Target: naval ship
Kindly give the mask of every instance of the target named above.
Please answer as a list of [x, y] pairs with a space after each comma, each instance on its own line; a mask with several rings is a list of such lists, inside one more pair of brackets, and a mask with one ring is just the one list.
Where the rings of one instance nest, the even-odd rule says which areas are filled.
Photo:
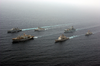
[[42, 31], [46, 29], [38, 27], [37, 29], [34, 29], [34, 31]]
[[73, 25], [72, 27], [64, 30], [65, 33], [70, 33], [75, 31], [77, 29], [73, 28]]
[[55, 40], [55, 43], [64, 41], [69, 39], [69, 37], [67, 37], [62, 34], [61, 36], [60, 34], [60, 38], [59, 36], [57, 40]]
[[26, 41], [27, 40], [34, 39], [34, 36], [28, 35], [27, 36], [24, 32], [24, 35], [20, 36], [17, 37], [12, 39], [13, 43], [18, 42]]
[[92, 35], [92, 31], [91, 33], [88, 29], [88, 32], [84, 35], [87, 36]]
[[9, 30], [8, 29], [8, 33], [14, 33], [22, 31], [22, 29], [17, 28], [13, 28]]

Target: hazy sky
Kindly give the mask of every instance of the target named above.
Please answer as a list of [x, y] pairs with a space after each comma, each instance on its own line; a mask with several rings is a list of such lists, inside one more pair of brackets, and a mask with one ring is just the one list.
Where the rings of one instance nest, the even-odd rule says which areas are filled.
[[1, 0], [1, 4], [5, 2], [43, 2], [48, 3], [46, 2], [51, 3], [55, 3], [66, 4], [78, 6], [89, 6], [96, 7], [100, 7], [100, 0]]
[[86, 19], [90, 19], [90, 18], [94, 20], [95, 20], [95, 17], [97, 21], [97, 17], [99, 20], [100, 10], [100, 0], [0, 0], [0, 11], [2, 19], [8, 19], [9, 16], [9, 19], [24, 19], [22, 20], [26, 19], [25, 21], [29, 20], [27, 19], [31, 20], [35, 19], [36, 20], [35, 22], [39, 21], [40, 19], [40, 23], [42, 20], [44, 23], [49, 21], [54, 22], [52, 21], [56, 22], [56, 20], [58, 20], [57, 22], [62, 22], [63, 20], [67, 21], [69, 18], [70, 22], [71, 20], [73, 21], [77, 19], [81, 19], [85, 20]]
[[[34, 1], [39, 1], [44, 2], [49, 2], [62, 3], [70, 4], [79, 5], [89, 5], [93, 6], [91, 5], [98, 6], [99, 6], [100, 2], [100, 0], [35, 0]], [[34, 0], [32, 0], [29, 1], [33, 1]], [[28, 0], [26, 0], [26, 1], [27, 1]]]

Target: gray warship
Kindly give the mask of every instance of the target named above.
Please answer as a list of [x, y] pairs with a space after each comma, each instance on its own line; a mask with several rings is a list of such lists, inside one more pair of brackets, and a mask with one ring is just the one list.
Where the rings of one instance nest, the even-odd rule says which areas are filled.
[[44, 31], [46, 29], [44, 28], [37, 27], [39, 28], [33, 30], [36, 31]]
[[88, 32], [84, 35], [87, 36], [92, 35], [92, 31], [91, 33], [88, 29]]
[[72, 27], [64, 30], [65, 33], [71, 33], [75, 31], [77, 29], [73, 28], [73, 25]]
[[22, 29], [17, 28], [13, 28], [7, 31], [9, 33], [14, 33], [22, 31]]
[[17, 37], [12, 39], [12, 41], [13, 43], [18, 42], [26, 41], [29, 40], [34, 39], [34, 36], [28, 35], [27, 36], [24, 32], [24, 35], [20, 36]]
[[69, 37], [67, 37], [62, 34], [63, 35], [59, 35], [61, 36], [57, 38], [59, 39], [55, 40], [55, 43], [60, 42], [61, 42], [65, 41], [69, 39]]

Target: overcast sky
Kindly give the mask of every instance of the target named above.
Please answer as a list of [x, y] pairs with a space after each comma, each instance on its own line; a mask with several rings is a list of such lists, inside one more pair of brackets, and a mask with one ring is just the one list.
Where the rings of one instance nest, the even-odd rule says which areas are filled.
[[1, 3], [8, 2], [17, 2], [15, 1], [20, 2], [45, 2], [46, 3], [47, 2], [52, 3], [56, 3], [67, 4], [79, 6], [91, 6], [100, 7], [100, 0], [1, 0]]

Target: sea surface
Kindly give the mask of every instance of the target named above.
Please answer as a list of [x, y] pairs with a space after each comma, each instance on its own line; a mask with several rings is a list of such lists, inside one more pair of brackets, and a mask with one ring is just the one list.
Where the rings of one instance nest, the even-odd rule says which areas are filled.
[[[12, 66], [10, 65], [17, 66], [41, 66], [100, 66], [100, 9], [98, 8], [75, 6], [57, 3], [51, 3], [53, 4], [46, 2], [48, 3], [42, 2], [23, 2], [18, 1], [8, 2], [10, 1], [4, 2], [2, 1], [0, 5], [1, 5], [0, 8], [0, 66], [8, 66], [6, 65]], [[23, 35], [23, 33], [35, 36], [34, 40], [31, 40], [23, 42], [16, 43], [12, 43], [12, 38]], [[61, 34], [63, 34], [71, 39], [68, 40], [63, 42], [55, 43], [55, 41]], [[22, 29], [22, 31], [17, 33], [7, 33], [7, 31], [14, 27], [18, 27], [18, 28]], [[64, 33], [64, 29], [70, 28], [72, 25], [76, 30], [75, 32], [71, 33]], [[34, 29], [38, 28], [36, 27], [41, 27], [46, 29], [45, 31], [35, 32]], [[84, 36], [89, 29], [92, 33], [93, 31], [93, 35], [88, 36]]]

